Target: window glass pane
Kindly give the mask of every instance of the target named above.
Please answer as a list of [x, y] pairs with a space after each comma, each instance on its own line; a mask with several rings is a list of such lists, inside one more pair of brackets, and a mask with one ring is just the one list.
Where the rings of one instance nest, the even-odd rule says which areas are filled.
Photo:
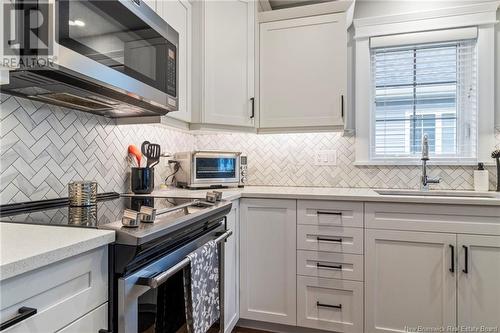
[[[469, 135], [471, 128], [475, 128], [476, 100], [476, 67], [475, 40], [376, 49], [372, 49], [372, 71], [374, 86], [374, 124], [371, 145], [372, 157], [416, 157], [420, 155], [423, 135], [427, 135], [429, 140], [429, 150], [432, 155], [439, 157], [470, 157], [475, 152], [474, 143], [475, 134]], [[464, 135], [459, 135], [459, 130], [464, 131]], [[459, 142], [458, 137], [465, 138]]]

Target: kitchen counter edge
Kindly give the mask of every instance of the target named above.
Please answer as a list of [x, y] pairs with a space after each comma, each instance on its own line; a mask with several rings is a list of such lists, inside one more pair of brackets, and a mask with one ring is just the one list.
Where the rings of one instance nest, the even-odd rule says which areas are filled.
[[91, 229], [74, 228], [0, 222], [0, 238], [2, 243], [0, 250], [0, 281], [8, 279], [22, 274], [78, 255], [109, 244], [115, 242], [115, 232], [103, 230]]

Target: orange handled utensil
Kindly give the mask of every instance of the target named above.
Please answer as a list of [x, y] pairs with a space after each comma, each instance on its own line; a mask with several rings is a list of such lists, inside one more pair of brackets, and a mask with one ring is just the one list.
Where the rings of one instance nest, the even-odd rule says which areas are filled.
[[128, 148], [128, 153], [134, 155], [137, 161], [138, 167], [142, 166], [141, 165], [141, 161], [142, 157], [141, 151], [134, 145], [129, 145]]

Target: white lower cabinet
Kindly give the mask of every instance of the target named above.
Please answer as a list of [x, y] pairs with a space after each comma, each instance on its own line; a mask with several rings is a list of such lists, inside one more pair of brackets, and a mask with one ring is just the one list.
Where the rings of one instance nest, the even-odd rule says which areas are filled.
[[[107, 313], [108, 290], [108, 254], [107, 247], [103, 247], [79, 255], [0, 282], [1, 321], [2, 323], [17, 316], [19, 308], [26, 307], [38, 310], [35, 314], [2, 331], [12, 333], [17, 332], [21, 333], [34, 332], [55, 332], [59, 330], [66, 332], [76, 332], [78, 327], [93, 327], [94, 323], [87, 325], [88, 320], [81, 318], [97, 309], [104, 307]], [[104, 323], [99, 329], [106, 329], [108, 323], [101, 318], [103, 309], [99, 314], [92, 314], [90, 318], [99, 318], [96, 323]], [[80, 332], [92, 332], [88, 330], [80, 330]], [[78, 319], [82, 319], [81, 323], [77, 324]], [[72, 323], [76, 325], [71, 329]]]
[[300, 326], [325, 330], [339, 332], [346, 332], [359, 333], [363, 331], [363, 283], [359, 282], [343, 280], [302, 276], [297, 276], [297, 325]]
[[456, 251], [456, 234], [399, 231], [385, 230], [365, 230], [365, 331], [370, 333], [379, 332], [406, 332], [410, 329], [420, 326], [431, 327], [455, 326], [456, 322], [456, 279], [457, 269], [454, 255]]
[[225, 245], [224, 271], [225, 275], [224, 288], [224, 312], [225, 332], [231, 332], [239, 319], [239, 200], [232, 201], [232, 207], [230, 212], [227, 216], [227, 228], [233, 230], [233, 235], [229, 237]]
[[296, 200], [264, 199], [242, 199], [240, 203], [241, 212], [240, 217], [240, 314], [241, 318], [289, 325], [296, 325]]
[[57, 332], [60, 333], [88, 333], [93, 332], [95, 333], [102, 329], [107, 328], [108, 324], [108, 301], [106, 303], [100, 306], [96, 309], [90, 312], [84, 316]]
[[487, 327], [496, 327], [500, 328], [500, 236], [458, 235], [458, 247], [459, 251], [458, 262], [458, 326]]

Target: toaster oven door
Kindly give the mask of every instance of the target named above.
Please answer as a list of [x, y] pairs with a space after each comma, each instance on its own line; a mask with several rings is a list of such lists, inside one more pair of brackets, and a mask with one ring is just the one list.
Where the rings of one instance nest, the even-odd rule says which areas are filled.
[[239, 184], [240, 162], [238, 154], [205, 154], [201, 153], [193, 155], [193, 162], [192, 175], [193, 183], [201, 185], [206, 184], [222, 185], [235, 184]]

